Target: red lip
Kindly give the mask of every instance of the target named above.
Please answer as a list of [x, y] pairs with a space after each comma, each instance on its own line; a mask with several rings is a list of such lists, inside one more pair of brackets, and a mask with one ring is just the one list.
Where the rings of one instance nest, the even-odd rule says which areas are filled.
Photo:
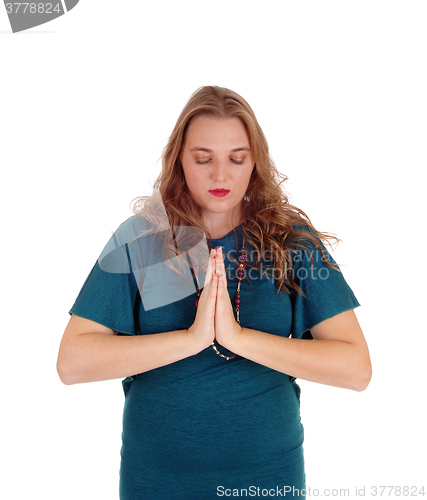
[[215, 190], [210, 190], [209, 192], [215, 196], [220, 197], [222, 197], [226, 195], [231, 191], [229, 190], [222, 189], [219, 189]]

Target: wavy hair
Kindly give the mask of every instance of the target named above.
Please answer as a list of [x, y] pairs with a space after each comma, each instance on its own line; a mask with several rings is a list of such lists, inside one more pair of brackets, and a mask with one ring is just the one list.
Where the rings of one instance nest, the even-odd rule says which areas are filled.
[[[267, 140], [249, 104], [238, 94], [226, 88], [215, 86], [204, 86], [194, 92], [182, 111], [163, 151], [161, 173], [153, 185], [153, 195], [139, 197], [133, 200], [132, 213], [145, 217], [152, 225], [160, 230], [167, 228], [166, 223], [177, 230], [166, 244], [164, 253], [170, 256], [166, 261], [169, 265], [171, 256], [178, 255], [179, 238], [186, 239], [185, 231], [180, 232], [178, 226], [193, 226], [201, 229], [209, 240], [211, 236], [203, 221], [201, 208], [191, 196], [187, 187], [180, 159], [181, 152], [188, 127], [194, 118], [201, 115], [222, 119], [237, 117], [241, 120], [247, 132], [255, 165], [242, 204], [243, 235], [246, 241], [251, 244], [256, 251], [257, 259], [246, 264], [262, 272], [275, 278], [279, 291], [291, 293], [304, 293], [293, 279], [293, 264], [292, 253], [299, 251], [311, 253], [313, 247], [319, 249], [323, 260], [332, 268], [336, 268], [334, 264], [329, 262], [319, 241], [335, 240], [337, 244], [341, 240], [334, 235], [316, 230], [308, 217], [303, 211], [289, 203], [289, 199], [281, 185], [289, 179], [278, 171], [270, 155]], [[273, 265], [264, 269], [258, 267], [267, 251]], [[165, 224], [164, 211], [168, 219]], [[181, 247], [186, 244], [181, 241]]]

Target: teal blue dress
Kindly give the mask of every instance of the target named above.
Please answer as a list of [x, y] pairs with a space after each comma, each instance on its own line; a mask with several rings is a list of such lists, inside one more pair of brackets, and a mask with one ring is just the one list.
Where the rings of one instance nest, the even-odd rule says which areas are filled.
[[[228, 361], [217, 355], [211, 347], [195, 355], [147, 372], [130, 376], [123, 380], [124, 402], [119, 491], [121, 500], [211, 500], [224, 497], [276, 498], [286, 493], [286, 498], [305, 498], [306, 482], [303, 451], [304, 431], [300, 416], [300, 388], [293, 377], [238, 356]], [[151, 225], [139, 216], [132, 216], [120, 226], [93, 267], [69, 312], [102, 324], [123, 335], [144, 335], [190, 328], [195, 319], [197, 294], [194, 279], [189, 269], [184, 279], [162, 262], [162, 237], [133, 239]], [[273, 277], [255, 272], [250, 266], [256, 256], [246, 242], [247, 272], [241, 284], [240, 322], [242, 326], [280, 336], [300, 338], [318, 323], [344, 311], [356, 308], [359, 303], [341, 273], [328, 267], [315, 247], [295, 254], [293, 278], [307, 296], [277, 293], [277, 286]], [[242, 225], [221, 238], [207, 241], [210, 247], [222, 246], [228, 278], [228, 290], [233, 304], [238, 282], [235, 259], [243, 244]], [[334, 261], [322, 243], [329, 260]], [[224, 354], [232, 353], [220, 347]]]

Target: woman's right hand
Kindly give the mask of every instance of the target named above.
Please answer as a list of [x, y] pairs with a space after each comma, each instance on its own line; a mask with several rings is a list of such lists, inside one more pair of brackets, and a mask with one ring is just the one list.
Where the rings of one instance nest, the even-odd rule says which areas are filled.
[[214, 326], [218, 278], [215, 273], [215, 266], [216, 250], [212, 249], [210, 255], [204, 286], [198, 301], [198, 306], [194, 323], [188, 330], [192, 336], [198, 348], [198, 352], [210, 346], [214, 340], [215, 336], [215, 330]]

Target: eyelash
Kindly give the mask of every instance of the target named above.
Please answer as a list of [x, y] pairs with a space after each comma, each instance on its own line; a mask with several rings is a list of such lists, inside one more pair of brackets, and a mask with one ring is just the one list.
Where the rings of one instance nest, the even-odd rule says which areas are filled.
[[[202, 161], [198, 160], [196, 160], [196, 164], [206, 164], [210, 162], [211, 160]], [[244, 160], [238, 161], [231, 159], [232, 162], [236, 164], [240, 164], [239, 165], [244, 163]]]

